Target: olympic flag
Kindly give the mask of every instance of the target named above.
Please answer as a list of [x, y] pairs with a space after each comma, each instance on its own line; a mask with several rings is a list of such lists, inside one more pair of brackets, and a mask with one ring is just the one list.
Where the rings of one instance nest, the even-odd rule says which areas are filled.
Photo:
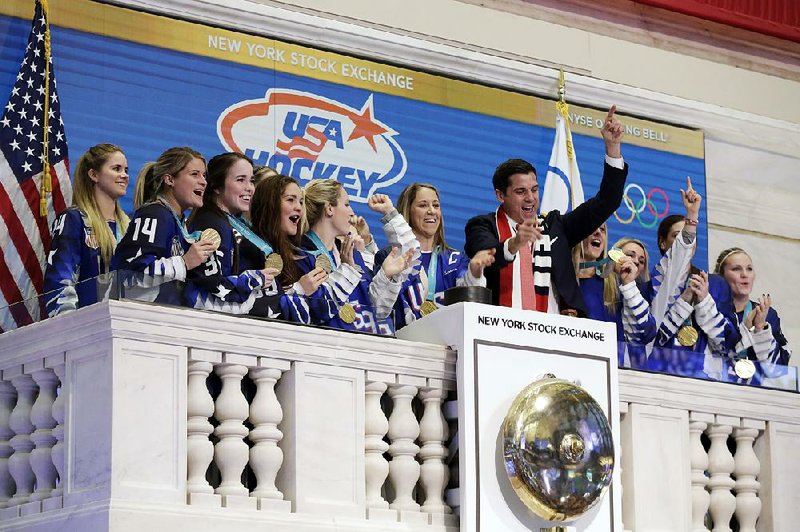
[[47, 17], [46, 0], [37, 0], [35, 12], [26, 50], [14, 85], [0, 121], [0, 212], [3, 222], [0, 232], [0, 332], [37, 321], [43, 313], [42, 291], [45, 254], [50, 242], [50, 227], [56, 212], [64, 209], [71, 200], [66, 141], [50, 54], [50, 33]]
[[544, 189], [541, 200], [540, 212], [545, 213], [555, 210], [565, 213], [569, 212], [579, 205], [584, 202], [584, 194], [568, 121], [568, 106], [565, 101], [560, 101], [556, 103], [557, 110], [556, 117], [555, 138], [546, 175]]

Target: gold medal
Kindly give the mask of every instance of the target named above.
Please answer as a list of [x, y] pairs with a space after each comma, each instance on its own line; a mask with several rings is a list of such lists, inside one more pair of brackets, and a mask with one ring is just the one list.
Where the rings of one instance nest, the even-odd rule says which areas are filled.
[[746, 359], [740, 359], [736, 361], [734, 366], [734, 370], [737, 376], [741, 378], [746, 380], [751, 378], [756, 372], [756, 367], [753, 361]]
[[685, 325], [681, 327], [677, 333], [677, 337], [678, 341], [682, 346], [689, 347], [695, 345], [699, 337], [698, 332], [692, 325]]
[[422, 316], [426, 316], [437, 310], [438, 307], [433, 301], [427, 300], [422, 303], [420, 309], [420, 313]]
[[283, 268], [283, 260], [280, 254], [276, 253], [272, 253], [267, 255], [265, 261], [265, 268], [272, 268], [277, 270], [277, 274], [281, 272]]
[[206, 228], [208, 229], [203, 230], [200, 237], [200, 240], [209, 242], [213, 244], [215, 250], [219, 248], [221, 241], [221, 237], [219, 233], [215, 229], [211, 228]]
[[624, 257], [626, 257], [625, 253], [621, 249], [617, 248], [612, 248], [607, 254], [609, 259], [618, 264], [622, 261]]
[[326, 273], [330, 274], [332, 271], [332, 265], [330, 260], [327, 254], [320, 254], [316, 256], [315, 267], [323, 269]]
[[351, 324], [355, 321], [356, 316], [356, 312], [352, 304], [348, 302], [341, 306], [338, 313], [340, 318], [344, 323]]

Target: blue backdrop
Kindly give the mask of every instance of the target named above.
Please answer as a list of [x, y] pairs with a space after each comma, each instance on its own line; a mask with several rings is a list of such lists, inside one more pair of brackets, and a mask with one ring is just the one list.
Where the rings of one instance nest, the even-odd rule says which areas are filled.
[[[513, 156], [531, 161], [543, 176], [553, 143], [553, 129], [295, 75], [54, 27], [51, 35], [55, 69], [72, 166], [89, 146], [106, 141], [124, 147], [131, 171], [131, 187], [122, 205], [130, 212], [134, 177], [143, 163], [154, 159], [167, 147], [189, 145], [201, 151], [208, 158], [225, 150], [217, 132], [217, 121], [225, 109], [241, 101], [261, 98], [271, 88], [306, 92], [359, 110], [372, 95], [374, 118], [398, 133], [392, 137], [405, 155], [408, 167], [401, 180], [379, 191], [396, 199], [403, 188], [414, 181], [430, 182], [441, 190], [447, 240], [454, 248], [463, 248], [465, 223], [469, 217], [496, 209], [490, 178], [496, 165]], [[683, 214], [679, 192], [689, 174], [696, 189], [705, 196], [704, 160], [637, 146], [623, 145], [623, 156], [630, 166], [628, 194], [630, 198], [609, 221], [609, 244], [625, 235], [647, 242], [650, 254], [658, 256], [655, 233], [658, 222], [667, 214]], [[6, 102], [22, 58], [31, 21], [0, 16], [0, 101]], [[604, 150], [602, 139], [575, 134], [574, 141], [586, 197], [592, 197], [599, 187]], [[707, 228], [703, 206], [696, 266], [707, 267]], [[358, 213], [366, 216], [377, 234], [378, 219], [361, 203], [352, 204]]]

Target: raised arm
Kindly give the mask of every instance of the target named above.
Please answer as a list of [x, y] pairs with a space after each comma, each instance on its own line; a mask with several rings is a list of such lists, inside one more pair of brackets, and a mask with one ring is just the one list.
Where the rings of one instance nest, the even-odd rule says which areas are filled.
[[621, 141], [624, 135], [624, 127], [615, 116], [616, 106], [612, 106], [607, 115], [601, 133], [605, 143], [605, 160], [603, 176], [597, 194], [565, 215], [563, 219], [564, 230], [570, 247], [575, 246], [588, 236], [607, 220], [617, 209], [621, 203], [628, 170], [628, 166], [623, 161], [621, 151]]

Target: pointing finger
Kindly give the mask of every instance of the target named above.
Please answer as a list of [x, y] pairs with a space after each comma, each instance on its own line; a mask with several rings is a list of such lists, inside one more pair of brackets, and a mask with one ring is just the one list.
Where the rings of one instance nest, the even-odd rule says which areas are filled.
[[608, 123], [614, 119], [617, 108], [616, 105], [612, 105], [607, 114], [606, 121], [606, 123]]

